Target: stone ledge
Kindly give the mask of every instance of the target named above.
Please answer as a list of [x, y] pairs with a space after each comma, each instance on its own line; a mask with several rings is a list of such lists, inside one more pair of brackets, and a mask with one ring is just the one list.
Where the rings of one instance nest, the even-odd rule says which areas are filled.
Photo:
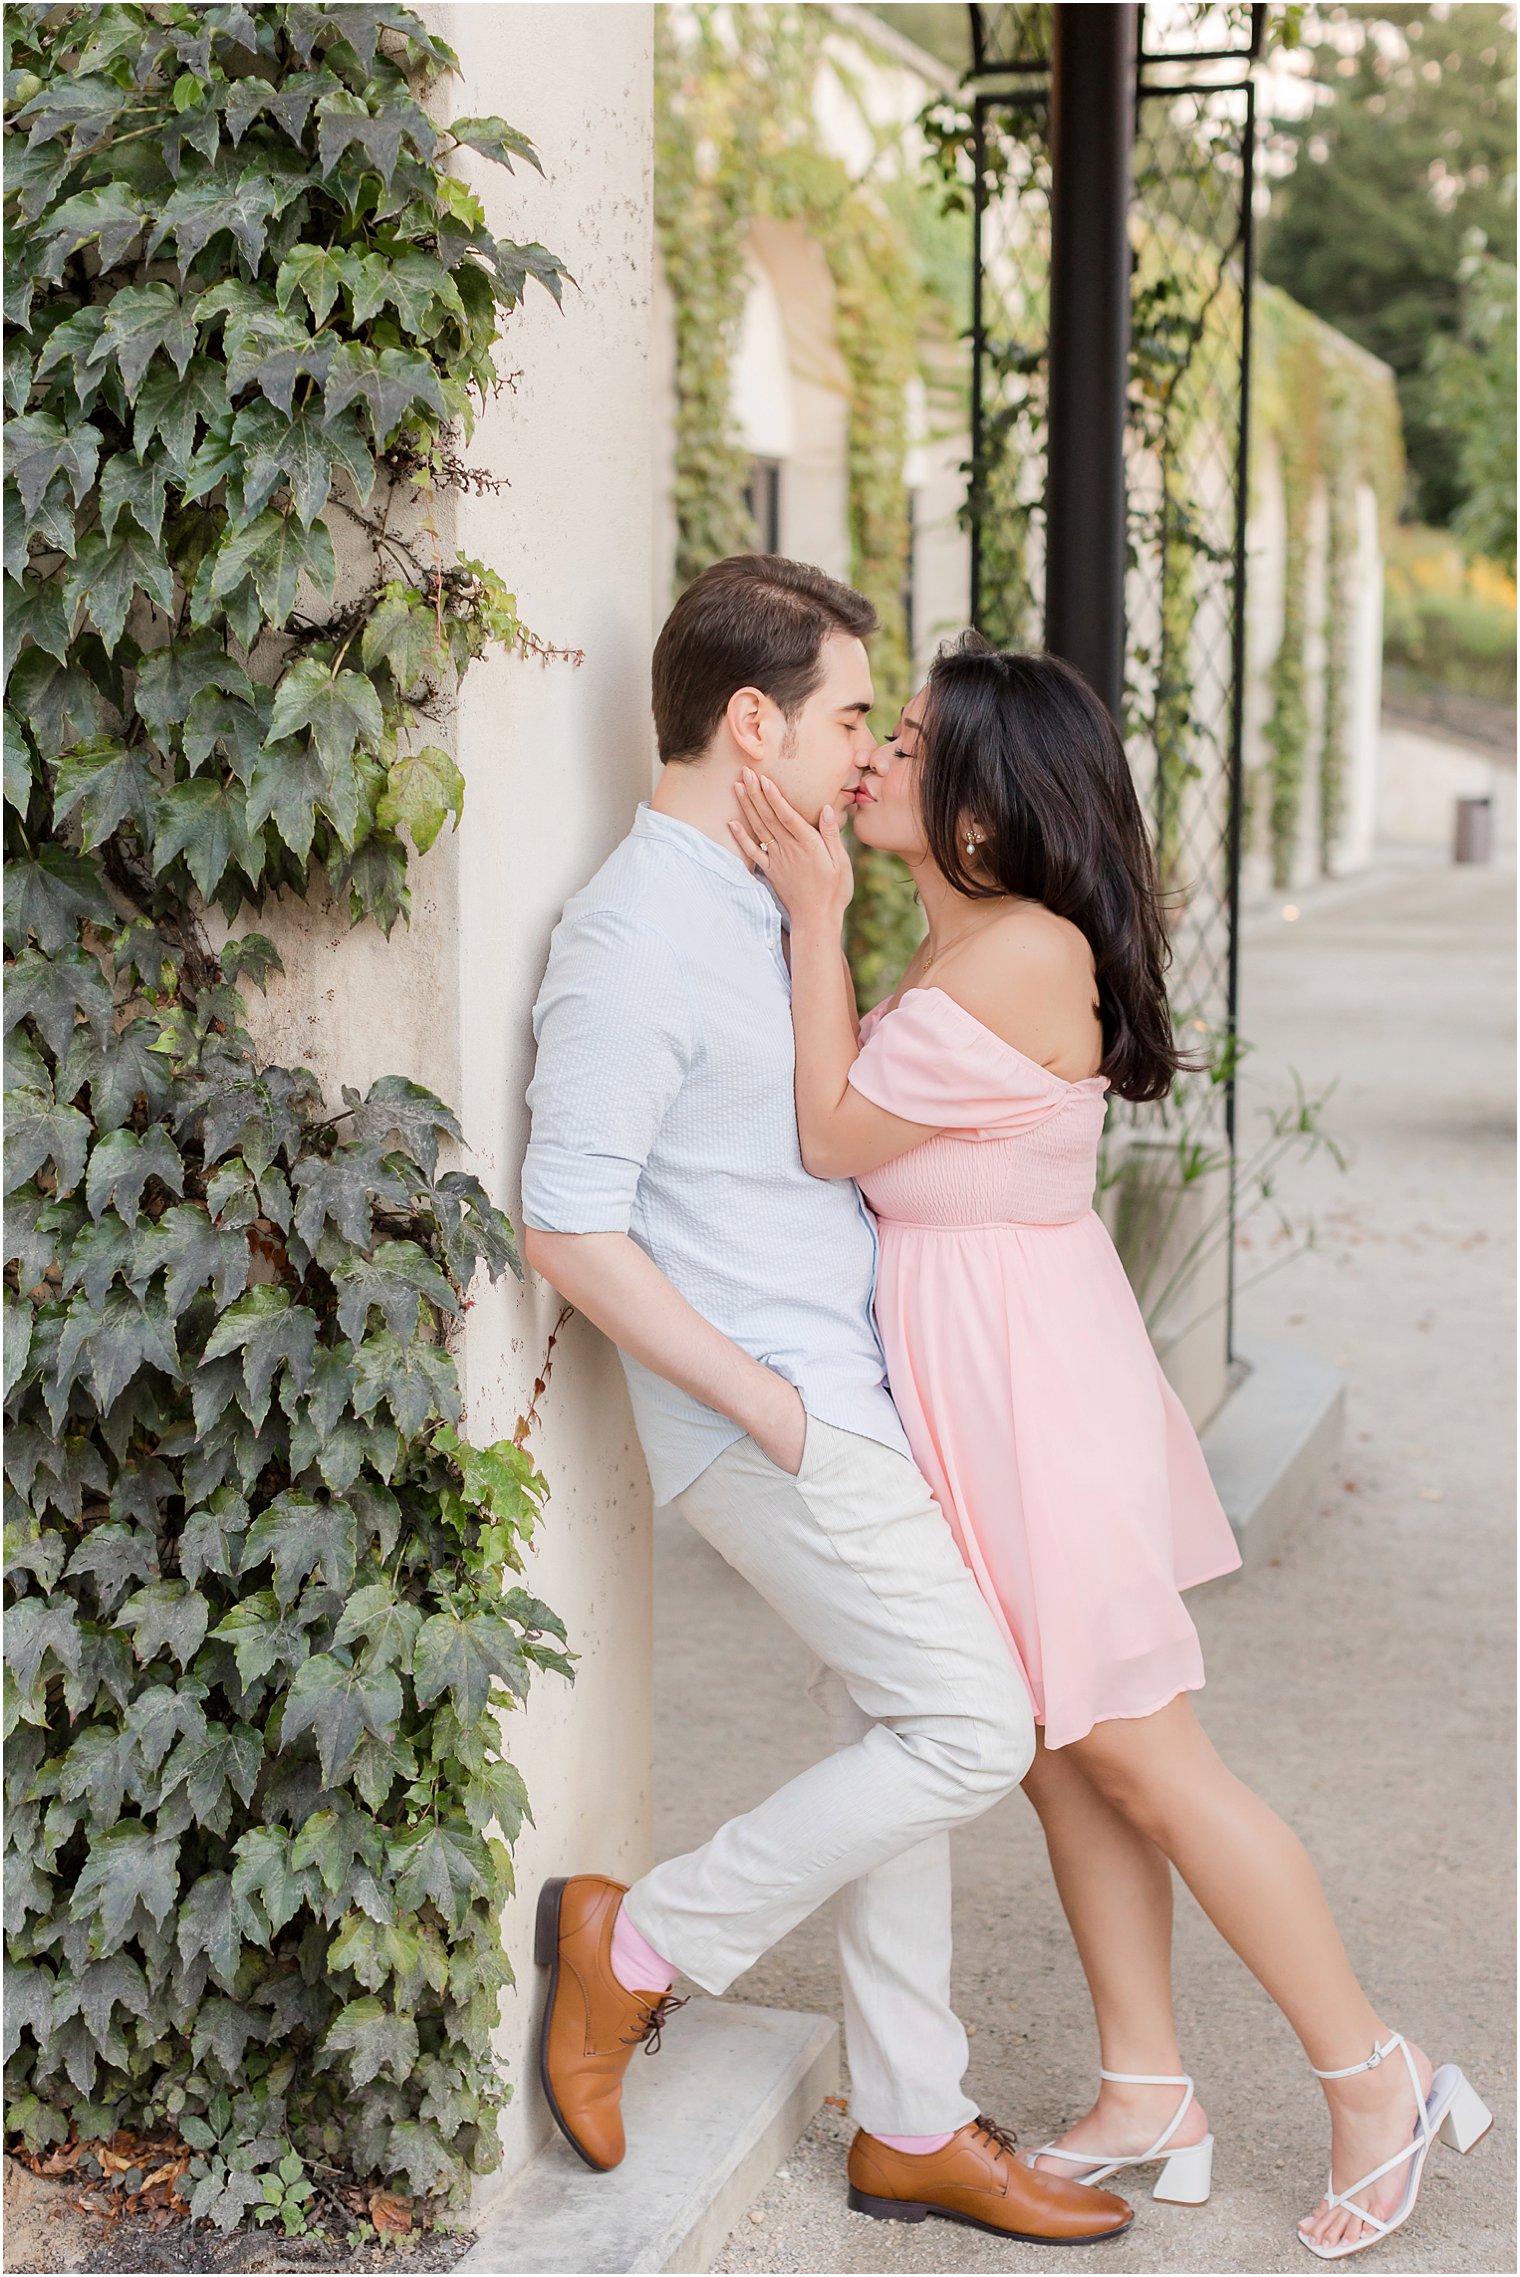
[[628, 2071], [623, 2105], [628, 2147], [623, 2163], [606, 2174], [587, 2168], [559, 2134], [480, 2211], [478, 2241], [455, 2267], [476, 2277], [536, 2277], [536, 2272], [601, 2277], [601, 2273], [706, 2271], [731, 2230], [839, 2081], [839, 2031], [828, 2018], [697, 1996], [673, 2022], [652, 2060], [636, 2053]]
[[1307, 1503], [1340, 1449], [1344, 1424], [1345, 1378], [1332, 1364], [1292, 1343], [1255, 1337], [1241, 1342], [1237, 1352], [1250, 1370], [1201, 1434], [1201, 1444], [1215, 1485], [1238, 1540], [1246, 1569], [1260, 1560]]

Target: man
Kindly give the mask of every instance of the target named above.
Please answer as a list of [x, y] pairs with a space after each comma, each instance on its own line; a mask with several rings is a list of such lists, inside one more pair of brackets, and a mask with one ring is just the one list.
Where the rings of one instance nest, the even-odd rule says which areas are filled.
[[875, 1229], [853, 1181], [812, 1179], [799, 1156], [784, 911], [728, 831], [741, 769], [763, 769], [809, 819], [851, 797], [864, 772], [890, 763], [869, 736], [871, 604], [823, 572], [774, 556], [739, 556], [711, 566], [681, 595], [654, 649], [653, 703], [663, 778], [626, 838], [563, 912], [533, 1018], [538, 1050], [522, 1189], [526, 1260], [620, 1346], [656, 1499], [674, 1504], [812, 1648], [812, 1693], [829, 1717], [836, 1752], [629, 1889], [595, 1873], [547, 1884], [540, 1900], [537, 1959], [551, 1971], [540, 2067], [555, 2120], [588, 2165], [606, 2170], [624, 2156], [620, 2093], [629, 2054], [666, 2022], [676, 1972], [717, 1995], [825, 1898], [835, 1902], [856, 2135], [849, 2157], [850, 2203], [862, 2211], [913, 2221], [932, 2211], [1012, 2237], [1073, 2242], [1115, 2234], [1133, 2219], [1123, 2199], [1025, 2166], [961, 2091], [968, 2042], [948, 2000], [952, 1932], [948, 1831], [1012, 1791], [1033, 1760], [1033, 1721], [1021, 1678], [906, 1446], [872, 1319]]

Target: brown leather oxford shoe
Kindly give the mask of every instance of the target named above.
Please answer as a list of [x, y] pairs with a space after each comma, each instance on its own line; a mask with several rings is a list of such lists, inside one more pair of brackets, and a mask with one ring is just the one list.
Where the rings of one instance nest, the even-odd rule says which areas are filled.
[[613, 1929], [626, 1886], [596, 1874], [546, 1881], [538, 1903], [535, 1948], [536, 1962], [551, 1972], [539, 2043], [540, 2076], [554, 2120], [586, 2164], [600, 2171], [615, 2167], [624, 2157], [625, 2141], [620, 2107], [623, 2077], [635, 2046], [654, 2052], [665, 2020], [685, 2002], [655, 1991], [628, 1991], [612, 1971], [610, 1952]]
[[1020, 2242], [1077, 2245], [1123, 2234], [1133, 2223], [1133, 2211], [1126, 2201], [1102, 2189], [1075, 2183], [1047, 2171], [1030, 2169], [1016, 2159], [1014, 2137], [981, 2115], [958, 2130], [939, 2151], [924, 2155], [893, 2151], [863, 2130], [856, 2133], [848, 2155], [848, 2204], [853, 2211], [882, 2218], [913, 2223], [935, 2215]]

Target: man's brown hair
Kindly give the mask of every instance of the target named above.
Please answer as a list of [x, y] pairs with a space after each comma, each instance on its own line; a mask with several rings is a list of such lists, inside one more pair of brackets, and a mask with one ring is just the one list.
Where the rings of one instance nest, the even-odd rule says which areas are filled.
[[681, 594], [660, 632], [652, 658], [652, 702], [661, 762], [697, 759], [706, 751], [736, 690], [753, 685], [770, 697], [790, 722], [823, 680], [822, 649], [827, 637], [839, 631], [864, 639], [879, 628], [876, 610], [865, 596], [814, 567], [777, 555], [744, 553], [710, 564]]

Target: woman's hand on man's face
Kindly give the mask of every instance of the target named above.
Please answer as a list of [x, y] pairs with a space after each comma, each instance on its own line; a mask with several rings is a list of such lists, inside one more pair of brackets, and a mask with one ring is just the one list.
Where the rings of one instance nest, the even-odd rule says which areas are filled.
[[735, 786], [743, 820], [731, 820], [730, 827], [747, 859], [765, 875], [794, 920], [814, 917], [841, 922], [853, 891], [853, 871], [834, 808], [825, 805], [816, 829], [790, 803], [771, 780], [746, 768]]

